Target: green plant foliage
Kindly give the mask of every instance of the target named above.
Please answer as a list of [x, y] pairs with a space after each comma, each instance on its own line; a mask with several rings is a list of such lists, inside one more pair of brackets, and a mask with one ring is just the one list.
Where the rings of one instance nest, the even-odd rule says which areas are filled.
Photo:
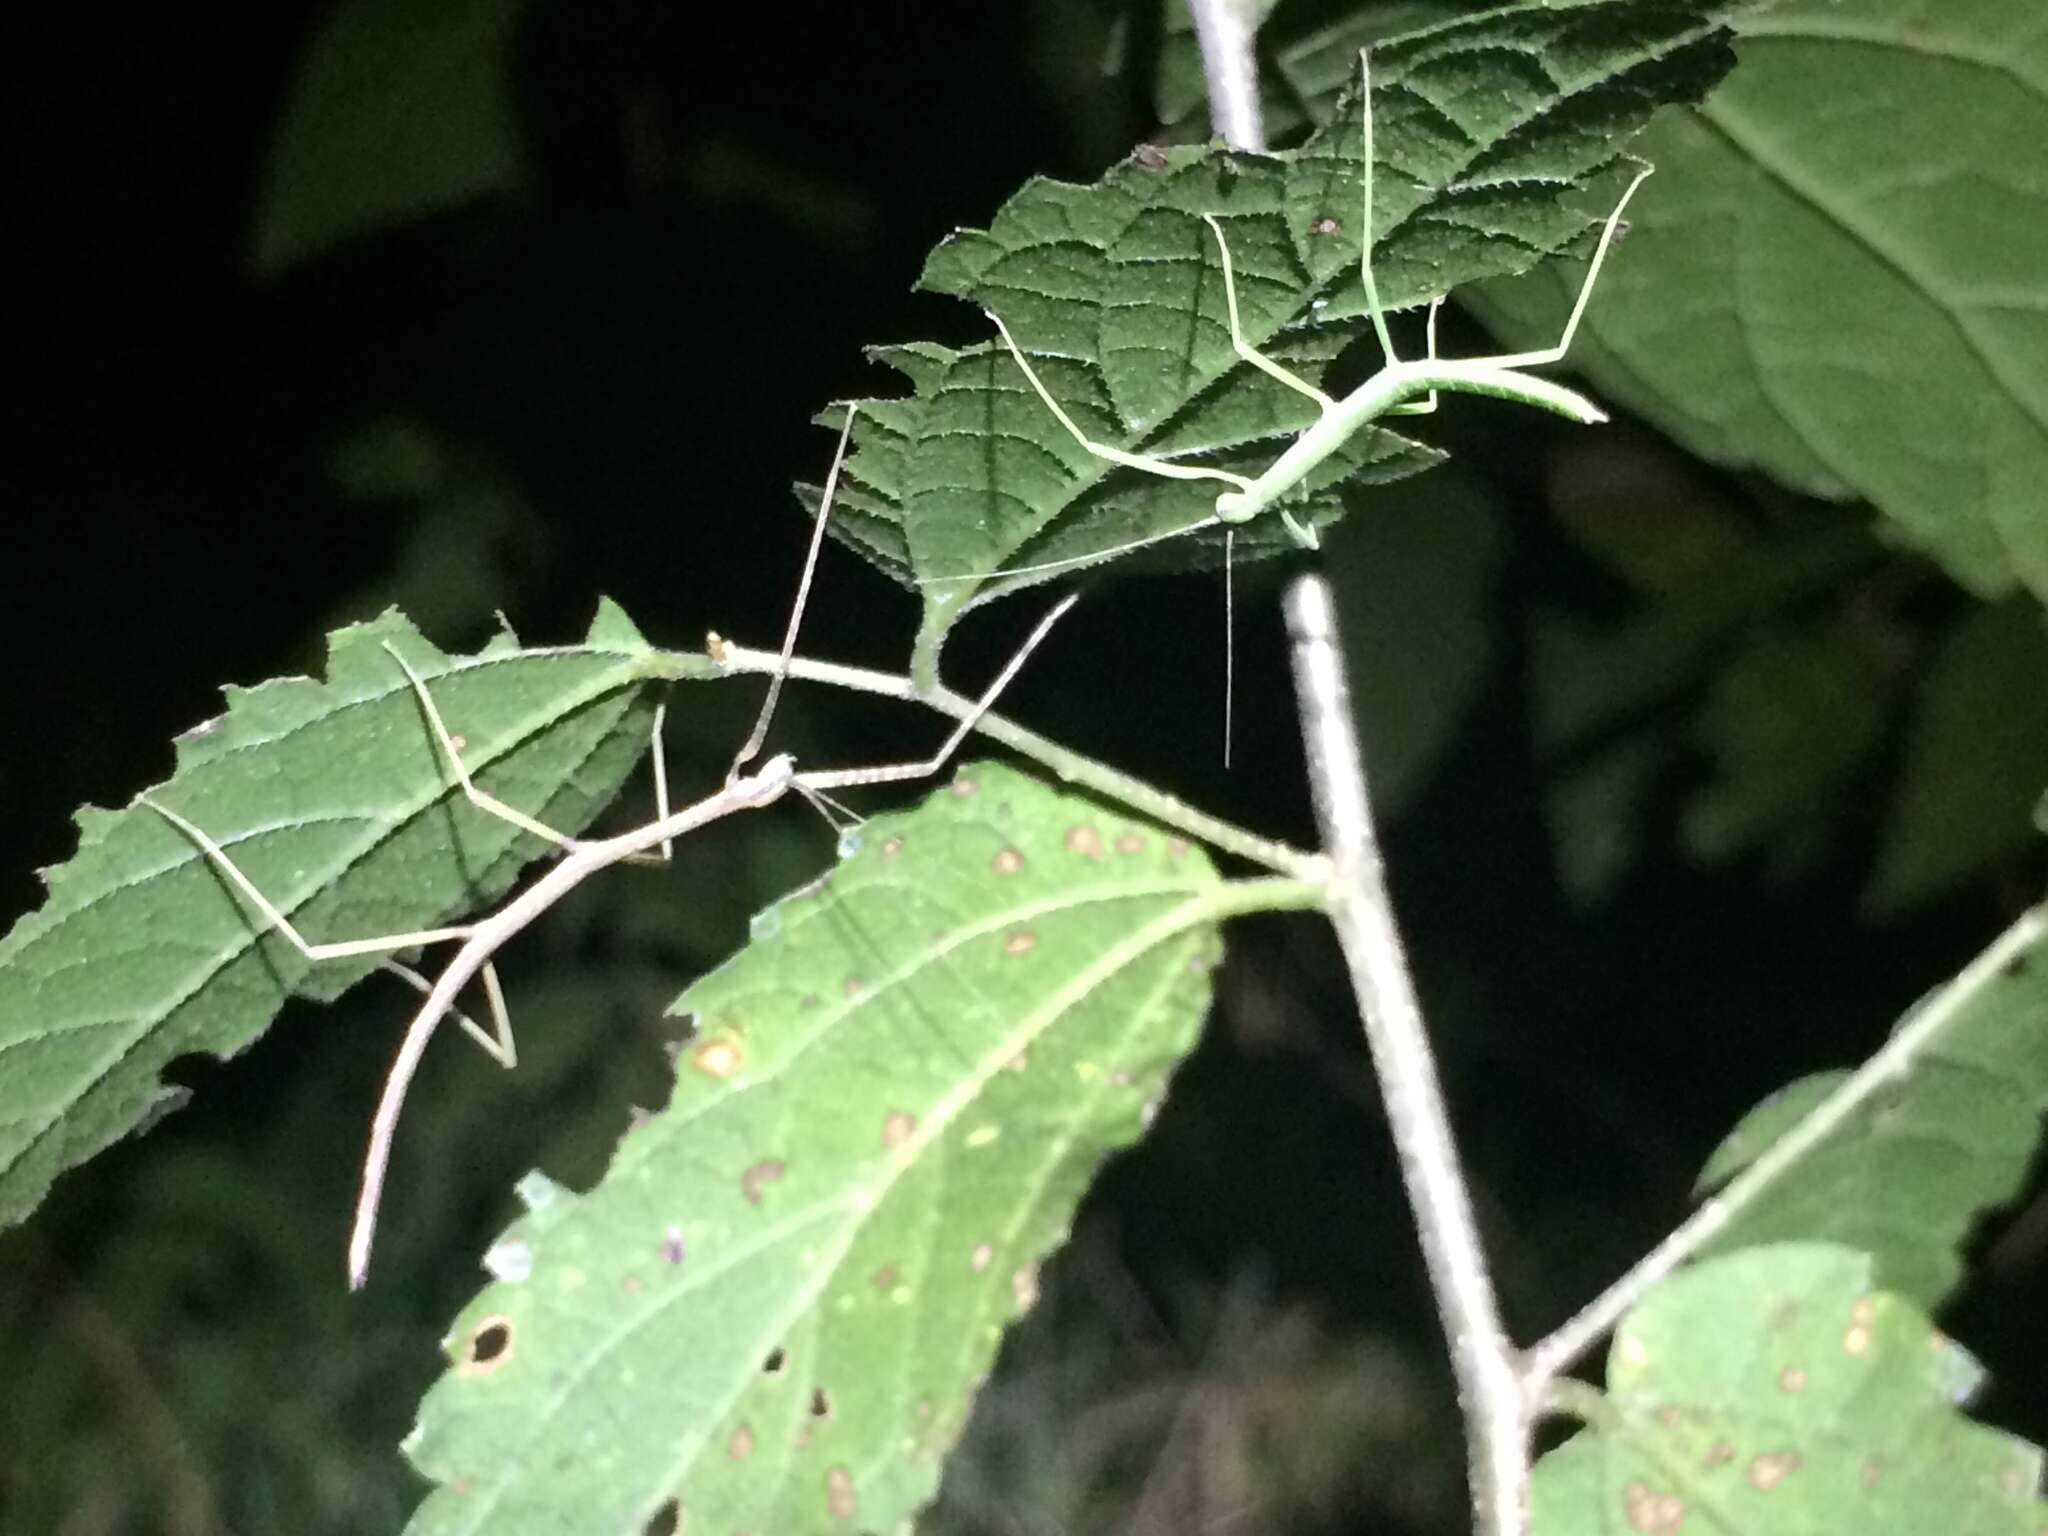
[[[481, 785], [565, 832], [579, 829], [610, 800], [649, 742], [647, 681], [688, 667], [652, 651], [620, 610], [605, 604], [582, 645], [524, 651], [508, 633], [471, 658], [444, 656], [396, 613], [333, 635], [325, 682], [291, 678], [228, 692], [226, 713], [179, 740], [175, 775], [151, 794], [205, 829], [310, 940], [364, 937], [432, 927], [500, 896], [544, 844], [471, 807], [451, 781], [415, 695], [386, 646], [399, 651], [426, 682]], [[46, 875], [50, 899], [0, 941], [0, 1224], [21, 1220], [57, 1175], [168, 1108], [175, 1096], [159, 1074], [180, 1055], [202, 1051], [226, 1057], [256, 1037], [292, 994], [330, 999], [365, 975], [373, 959], [308, 965], [282, 935], [269, 931], [194, 844], [147, 805], [80, 811], [78, 855]]]
[[[1591, 310], [1577, 362], [1597, 386], [1709, 460], [1759, 468], [1811, 495], [1867, 498], [1899, 537], [1938, 558], [1956, 579], [1987, 595], [2021, 582], [2048, 599], [2048, 288], [2039, 241], [2048, 206], [2038, 147], [2048, 140], [2048, 46], [2036, 0], [1974, 0], [1930, 9], [1911, 0], [1800, 0], [1746, 14], [1739, 23], [1741, 67], [1706, 105], [1659, 117], [1639, 146], [1663, 171], [1632, 208], [1628, 252]], [[1516, 339], [1551, 335], [1571, 295], [1555, 278], [1538, 276], [1479, 295], [1486, 318]]]
[[[1536, 741], [1551, 775], [1544, 808], [1564, 885], [1584, 904], [1605, 899], [1640, 852], [1652, 808], [1652, 792], [1693, 736], [1715, 752], [1727, 779], [1707, 782], [1687, 811], [1696, 850], [1746, 851], [1759, 836], [1778, 836], [1805, 853], [1831, 828], [1835, 804], [1815, 792], [1855, 770], [1826, 742], [1798, 732], [1790, 700], [1803, 680], [1811, 691], [1847, 674], [1847, 697], [1827, 696], [1823, 702], [1836, 715], [1854, 716], [1869, 675], [1883, 675], [1865, 637], [1850, 643], [1841, 620], [1811, 612], [1879, 561], [1867, 532], [1829, 520], [1737, 542], [1693, 568], [1667, 593], [1647, 591], [1648, 603], [1620, 625], [1602, 630], [1555, 608], [1541, 613], [1534, 629], [1531, 670]], [[1770, 744], [1789, 735], [1798, 750], [1802, 784], [1778, 786]], [[1663, 550], [1702, 542], [1665, 508]], [[1703, 681], [1711, 712], [1694, 722], [1683, 712]], [[1773, 820], [1791, 811], [1823, 822]]]
[[1935, 1330], [1915, 1303], [1877, 1288], [1868, 1256], [1821, 1243], [1783, 1245], [1710, 1260], [1665, 1282], [1622, 1322], [1609, 1353], [1606, 1406], [1595, 1426], [1540, 1460], [1532, 1491], [1534, 1536], [1712, 1532], [1717, 1536], [1754, 1536], [1855, 1531], [1864, 1536], [2040, 1536], [2048, 1511], [2039, 1494], [2044, 1457], [2038, 1447], [1970, 1421], [1957, 1411], [1984, 1379], [1978, 1363]]
[[1883, 852], [1864, 899], [1872, 913], [1882, 917], [1954, 886], [1958, 881], [2038, 845], [2030, 811], [2048, 775], [2048, 627], [2038, 606], [2024, 595], [1968, 614], [1925, 661], [1907, 734], [1899, 780], [1887, 814]]
[[1037, 1261], [1064, 1236], [1074, 1204], [1102, 1155], [1132, 1139], [1203, 1016], [1231, 892], [1201, 853], [1154, 829], [1054, 793], [1005, 768], [968, 768], [917, 809], [868, 822], [852, 852], [820, 882], [760, 914], [751, 946], [676, 1002], [696, 1019], [669, 1108], [629, 1133], [602, 1185], [581, 1197], [529, 1180], [529, 1214], [506, 1231], [486, 1261], [498, 1277], [457, 1320], [447, 1342], [454, 1369], [428, 1395], [410, 1454], [439, 1485], [413, 1520], [418, 1536], [449, 1531], [894, 1530], [928, 1498], [1006, 1323], [1033, 1301]]
[[[1962, 1249], [1982, 1215], [2013, 1200], [2023, 1188], [2038, 1145], [2048, 1091], [2048, 943], [2039, 942], [1987, 982], [1903, 1071], [1730, 1223], [1711, 1245], [1720, 1251], [1799, 1238], [1843, 1243], [1871, 1253], [1883, 1287], [1930, 1309], [1948, 1297], [1962, 1273]], [[1798, 1081], [1760, 1105], [1746, 1117], [1703, 1169], [1695, 1192], [1708, 1195], [1748, 1166], [1846, 1076], [1830, 1072]]]
[[306, 52], [281, 125], [272, 142], [253, 240], [253, 263], [261, 273], [276, 272], [354, 238], [395, 228], [490, 195], [515, 191], [525, 182], [524, 155], [511, 97], [510, 58], [524, 0], [449, 0], [423, 7], [396, 0], [343, 0]]
[[1870, 617], [1850, 607], [1803, 624], [1769, 624], [1716, 671], [1694, 725], [1694, 740], [1712, 764], [1716, 776], [1687, 806], [1682, 831], [1687, 850], [1701, 863], [1714, 863], [1763, 846], [1781, 870], [1823, 844], [1833, 829], [1829, 812], [1880, 744], [1900, 680], [1899, 658], [1886, 653]]
[[1499, 660], [1500, 638], [1489, 613], [1508, 551], [1503, 523], [1479, 479], [1455, 463], [1432, 477], [1384, 488], [1370, 517], [1350, 520], [1327, 546], [1325, 559], [1330, 578], [1344, 597], [1344, 637], [1361, 740], [1372, 742], [1372, 795], [1381, 817], [1395, 818], [1435, 772]]
[[[1217, 216], [1231, 246], [1246, 339], [1313, 379], [1370, 329], [1359, 274], [1363, 120], [1355, 80], [1322, 128], [1298, 150], [1273, 155], [1186, 148], [1133, 157], [1088, 188], [1035, 179], [999, 211], [987, 230], [962, 230], [932, 254], [919, 285], [984, 305], [1002, 316], [1054, 395], [1093, 438], [1126, 448], [1258, 473], [1315, 414], [1306, 398], [1240, 362], [1230, 346], [1216, 242], [1200, 215]], [[1580, 187], [1598, 179], [1598, 213], [1606, 213], [1620, 151], [1659, 102], [1699, 96], [1728, 64], [1721, 4], [1588, 0], [1581, 4], [1491, 12], [1393, 42], [1374, 54], [1375, 274], [1385, 304], [1398, 310], [1482, 277], [1519, 271], [1581, 237], [1592, 216]], [[926, 343], [874, 351], [913, 383], [908, 399], [863, 402], [842, 492], [847, 539], [923, 595], [928, 641], [974, 603], [1054, 575], [1021, 567], [1094, 558], [1208, 518], [1220, 485], [1115, 469], [1077, 444], [1037, 398], [999, 341], [956, 351]], [[1437, 461], [1435, 452], [1387, 430], [1366, 429], [1306, 483], [1296, 519], [1321, 526], [1340, 516], [1339, 483], [1404, 476]], [[1215, 563], [1224, 548], [1220, 529], [1173, 541], [1149, 553], [1176, 564]], [[1238, 552], [1274, 552], [1289, 543], [1270, 517], [1237, 530]]]

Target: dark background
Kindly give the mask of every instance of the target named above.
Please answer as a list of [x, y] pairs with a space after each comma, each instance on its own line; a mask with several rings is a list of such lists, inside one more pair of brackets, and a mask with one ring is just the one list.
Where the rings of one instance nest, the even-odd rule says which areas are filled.
[[[660, 643], [689, 647], [710, 627], [762, 644], [779, 631], [805, 533], [788, 484], [822, 477], [832, 440], [808, 418], [832, 398], [895, 391], [863, 344], [982, 336], [970, 308], [907, 292], [927, 249], [955, 225], [982, 223], [1027, 174], [1089, 178], [1151, 132], [1143, 24], [1109, 76], [1111, 4], [814, 7], [702, 32], [693, 7], [534, 3], [513, 52], [524, 190], [351, 241], [268, 278], [251, 271], [268, 152], [324, 7], [8, 7], [5, 46], [13, 376], [0, 607], [7, 718], [0, 737], [0, 924], [38, 904], [34, 869], [69, 856], [76, 804], [119, 805], [169, 772], [171, 737], [219, 710], [218, 687], [317, 667], [324, 631], [400, 600], [444, 646], [477, 644], [501, 608], [530, 641], [571, 639], [609, 593]], [[1679, 741], [1617, 824], [1622, 873], [1590, 901], [1568, 891], [1544, 798], [1570, 770], [1531, 738], [1538, 613], [1619, 626], [1648, 601], [1555, 515], [1621, 481], [1675, 503], [1708, 499], [1787, 539], [1860, 521], [1713, 474], [1625, 422], [1593, 443], [1486, 403], [1456, 401], [1429, 430], [1465, 457], [1457, 492], [1484, 530], [1471, 552], [1402, 576], [1415, 604], [1390, 620], [1372, 533], [1347, 533], [1332, 556], [1377, 717], [1401, 721], [1400, 689], [1429, 686], [1445, 638], [1413, 614], [1475, 594], [1485, 656], [1460, 711], [1398, 793], [1389, 856], [1516, 1332], [1551, 1327], [1682, 1214], [1692, 1174], [1743, 1110], [1799, 1073], [1863, 1056], [1906, 1004], [1972, 954], [2039, 882], [2012, 864], [1878, 923], [1858, 907], [1878, 839], [1887, 751], [1779, 842], [1703, 867], [1676, 832], [1709, 767], [1681, 745], [1704, 680], [1684, 677], [1615, 730]], [[526, 1167], [589, 1180], [632, 1103], [659, 1103], [661, 1006], [744, 936], [745, 916], [824, 861], [830, 835], [797, 815], [710, 842], [675, 873], [616, 872], [533, 935], [507, 972], [527, 1061], [512, 1079], [448, 1047], [416, 1094], [375, 1283], [359, 1298], [342, 1290], [340, 1252], [363, 1127], [405, 1004], [368, 987], [334, 1010], [299, 1009], [235, 1063], [181, 1063], [192, 1105], [65, 1179], [32, 1224], [0, 1240], [0, 1520], [21, 1532], [394, 1530], [418, 1488], [393, 1449], [439, 1361], [436, 1343]], [[1333, 948], [1314, 923], [1242, 924], [1209, 1029], [1147, 1145], [1110, 1169], [996, 1380], [946, 1493], [949, 1530], [1190, 1530], [1234, 1512], [1244, 1529], [1425, 1532], [1457, 1529], [1461, 1477], [1438, 1339]], [[1005, 702], [1018, 717], [1248, 825], [1306, 842], [1308, 818], [1269, 569], [1239, 573], [1235, 764], [1221, 766], [1221, 590], [1213, 578], [1125, 582], [1096, 588]], [[2048, 1440], [2039, 1337], [2048, 1243], [2038, 1188], [2020, 1222], [1987, 1234], [1977, 1280], [1943, 1320], [2000, 1372], [1986, 1415]], [[830, 551], [803, 641], [808, 654], [899, 666], [915, 617], [912, 601], [849, 554]], [[814, 765], [908, 755], [938, 728], [914, 714], [800, 695], [785, 734]], [[1817, 603], [1885, 600], [1887, 621], [1922, 647], [1969, 606], [1933, 572], [1877, 547]], [[956, 685], [985, 675], [1039, 605], [1027, 598], [971, 622], [948, 657]], [[697, 703], [676, 734], [684, 770], [723, 762], [746, 699]]]

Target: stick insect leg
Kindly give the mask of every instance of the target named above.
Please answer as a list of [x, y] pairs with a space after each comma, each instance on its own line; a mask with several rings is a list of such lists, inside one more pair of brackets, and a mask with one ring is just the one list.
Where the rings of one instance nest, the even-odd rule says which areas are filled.
[[1362, 140], [1362, 221], [1361, 270], [1362, 284], [1372, 323], [1388, 365], [1399, 361], [1384, 314], [1372, 267], [1372, 250], [1375, 238], [1373, 216], [1373, 189], [1375, 165], [1374, 130], [1370, 76], [1369, 49], [1360, 49]]
[[1219, 469], [1181, 464], [1158, 456], [1131, 453], [1090, 439], [1053, 396], [1029, 363], [1000, 316], [991, 310], [985, 312], [998, 330], [1018, 367], [1032, 388], [1053, 415], [1079, 444], [1092, 455], [1118, 465], [1173, 479], [1193, 480], [1206, 479], [1222, 481], [1241, 491], [1251, 490], [1253, 482], [1248, 478]]
[[[466, 1013], [451, 1006], [449, 1013], [459, 1026], [499, 1065], [509, 1070], [517, 1066], [517, 1054], [508, 1012], [494, 966], [488, 963], [481, 969], [493, 1018], [493, 1028], [487, 1032]], [[432, 984], [422, 974], [395, 961], [384, 961], [378, 968], [393, 975], [424, 996], [431, 996]]]
[[[1437, 296], [1430, 301], [1426, 322], [1426, 359], [1431, 362], [1438, 361], [1438, 320], [1441, 309], [1447, 298], [1447, 294]], [[1423, 400], [1406, 402], [1389, 408], [1385, 414], [1391, 416], [1407, 416], [1433, 414], [1438, 408], [1439, 391], [1433, 388]]]
[[905, 781], [931, 776], [941, 770], [1022, 668], [1056, 623], [1078, 602], [1080, 594], [1074, 592], [1060, 601], [1040, 620], [1005, 666], [935, 753], [920, 761], [867, 768], [798, 773], [793, 781], [795, 787], [804, 792]]
[[1214, 234], [1220, 255], [1227, 312], [1233, 349], [1242, 360], [1284, 385], [1306, 396], [1316, 403], [1324, 415], [1336, 408], [1336, 403], [1330, 396], [1250, 345], [1243, 336], [1235, 291], [1233, 263], [1222, 228], [1215, 217], [1204, 213], [1203, 218]]
[[269, 925], [285, 937], [309, 962], [384, 954], [437, 943], [467, 939], [474, 932], [471, 925], [458, 925], [369, 938], [315, 943], [306, 939], [287, 918], [238, 867], [220, 844], [189, 819], [145, 795], [138, 800], [162, 816], [199, 847], [216, 869], [252, 904]]
[[1615, 240], [1625, 210], [1636, 191], [1651, 174], [1654, 167], [1645, 165], [1638, 172], [1605, 222], [1594, 256], [1588, 269], [1561, 337], [1556, 344], [1549, 348], [1485, 359], [1487, 363], [1497, 368], [1520, 369], [1559, 362], [1565, 357], [1584, 313], [1605, 259]]
[[582, 846], [581, 841], [561, 833], [483, 790], [476, 785], [462, 759], [459, 746], [449, 731], [422, 678], [390, 642], [385, 642], [385, 648], [404, 673], [413, 690], [438, 744], [464, 794], [474, 806], [564, 851], [572, 851]]

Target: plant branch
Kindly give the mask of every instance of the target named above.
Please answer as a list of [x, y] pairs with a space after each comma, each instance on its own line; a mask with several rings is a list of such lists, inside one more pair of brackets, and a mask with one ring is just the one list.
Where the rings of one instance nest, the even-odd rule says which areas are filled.
[[1326, 907], [1346, 959], [1453, 1365], [1468, 1436], [1468, 1476], [1476, 1528], [1484, 1536], [1524, 1536], [1529, 1472], [1529, 1413], [1514, 1349], [1503, 1328], [1436, 1070], [1387, 891], [1338, 641], [1331, 590], [1322, 578], [1309, 574], [1290, 586], [1285, 601], [1297, 694], [1318, 821], [1333, 868]]
[[1252, 0], [1186, 0], [1201, 55], [1213, 132], [1235, 149], [1263, 150], [1265, 141], [1254, 45], [1258, 14]]
[[1905, 1073], [1914, 1060], [1984, 988], [2030, 948], [2048, 939], [2048, 903], [2027, 910], [1950, 982], [1921, 1005], [1882, 1046], [1831, 1095], [1761, 1155], [1588, 1306], [1526, 1354], [1526, 1378], [1534, 1394], [1573, 1365], [1661, 1280], [1695, 1254], [1787, 1171], [1833, 1133], [1885, 1085]]
[[[1144, 782], [1069, 749], [998, 714], [986, 712], [974, 729], [1051, 771], [1061, 782], [1077, 784], [1217, 849], [1308, 884], [1320, 885], [1329, 875], [1326, 859], [1256, 834], [1194, 808]], [[909, 677], [798, 657], [788, 659], [788, 677], [924, 704], [958, 721], [975, 711], [977, 702], [939, 686], [920, 691]], [[712, 647], [714, 660], [727, 675], [774, 675], [783, 662], [778, 654], [719, 641]]]

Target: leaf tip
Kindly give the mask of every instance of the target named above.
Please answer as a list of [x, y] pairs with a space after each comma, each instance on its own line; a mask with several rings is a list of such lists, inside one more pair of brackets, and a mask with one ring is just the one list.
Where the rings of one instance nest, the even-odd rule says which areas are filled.
[[618, 603], [609, 597], [601, 597], [587, 637], [587, 643], [596, 648], [642, 653], [651, 650], [651, 646], [637, 626]]

